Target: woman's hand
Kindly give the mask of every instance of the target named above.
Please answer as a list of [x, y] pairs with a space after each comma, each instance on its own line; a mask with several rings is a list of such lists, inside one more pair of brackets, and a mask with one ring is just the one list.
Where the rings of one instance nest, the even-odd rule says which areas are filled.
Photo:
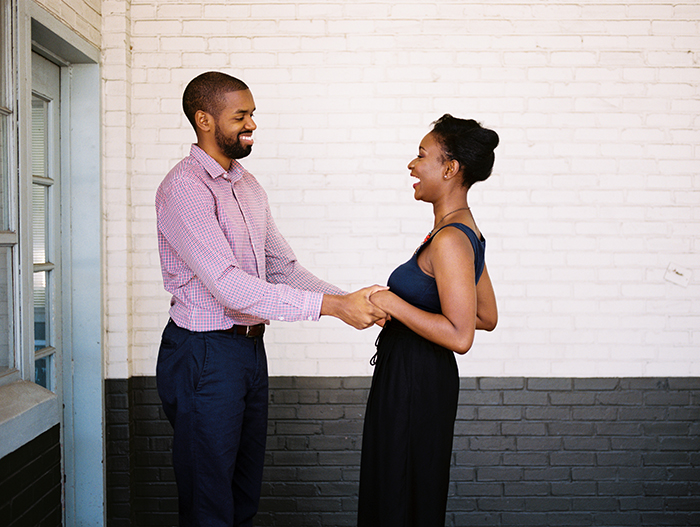
[[321, 315], [329, 315], [337, 318], [357, 329], [364, 329], [373, 325], [376, 321], [384, 319], [387, 314], [370, 301], [370, 296], [376, 292], [389, 289], [385, 286], [373, 285], [345, 295], [324, 295], [321, 307]]
[[369, 298], [370, 302], [380, 309], [387, 313], [386, 317], [375, 322], [376, 325], [383, 327], [387, 321], [391, 320], [391, 316], [388, 311], [380, 306], [383, 305], [388, 308], [389, 302], [388, 294], [389, 295], [397, 296], [392, 293], [387, 289], [382, 290], [378, 290], [372, 293]]

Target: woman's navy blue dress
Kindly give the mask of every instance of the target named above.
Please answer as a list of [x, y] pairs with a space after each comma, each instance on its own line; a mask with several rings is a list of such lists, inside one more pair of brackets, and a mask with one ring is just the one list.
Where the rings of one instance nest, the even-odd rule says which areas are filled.
[[[378, 337], [376, 363], [365, 415], [362, 449], [359, 496], [358, 527], [444, 527], [454, 426], [457, 408], [459, 389], [458, 369], [453, 352], [421, 337], [395, 319], [387, 323]], [[431, 242], [432, 236], [418, 250], [409, 261], [401, 265], [391, 274], [388, 284], [391, 291], [416, 307], [434, 313], [441, 313], [439, 296], [435, 279], [422, 272], [417, 263], [418, 254]], [[457, 227], [469, 237], [475, 253], [475, 274], [477, 283], [484, 269], [485, 240], [464, 224], [454, 223], [443, 227]]]

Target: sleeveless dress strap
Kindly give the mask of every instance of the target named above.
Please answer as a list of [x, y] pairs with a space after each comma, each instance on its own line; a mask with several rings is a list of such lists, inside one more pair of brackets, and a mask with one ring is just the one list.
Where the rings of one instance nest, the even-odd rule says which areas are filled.
[[482, 243], [483, 237], [480, 239], [473, 229], [463, 223], [453, 223], [447, 224], [441, 227], [426, 240], [420, 247], [418, 252], [430, 243], [432, 240], [439, 232], [447, 227], [456, 227], [466, 235], [467, 235], [474, 248], [475, 253], [477, 253], [477, 246]]
[[475, 271], [477, 282], [481, 276], [484, 267], [485, 247], [485, 239], [483, 236], [479, 237], [473, 229], [464, 224], [455, 222], [442, 226], [434, 233], [424, 243], [416, 252], [416, 257], [432, 240], [434, 236], [446, 227], [455, 227], [464, 233], [469, 239], [474, 252], [475, 262]]

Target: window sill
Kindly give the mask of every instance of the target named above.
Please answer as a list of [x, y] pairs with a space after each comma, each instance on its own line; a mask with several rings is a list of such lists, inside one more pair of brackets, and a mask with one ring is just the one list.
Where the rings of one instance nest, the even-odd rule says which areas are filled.
[[0, 458], [4, 457], [60, 422], [57, 395], [31, 382], [23, 381], [18, 381], [7, 385], [0, 386]]

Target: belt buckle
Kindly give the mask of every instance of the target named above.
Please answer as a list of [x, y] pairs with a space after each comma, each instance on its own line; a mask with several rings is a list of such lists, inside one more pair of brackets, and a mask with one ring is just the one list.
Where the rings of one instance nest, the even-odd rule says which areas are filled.
[[245, 326], [246, 330], [245, 331], [245, 337], [249, 337], [251, 336], [250, 334], [253, 327], [254, 326]]

